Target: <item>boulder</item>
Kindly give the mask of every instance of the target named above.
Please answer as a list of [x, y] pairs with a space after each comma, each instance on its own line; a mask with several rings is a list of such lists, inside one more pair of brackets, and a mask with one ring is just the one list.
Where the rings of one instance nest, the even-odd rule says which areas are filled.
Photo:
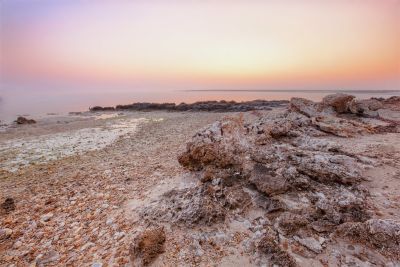
[[279, 171], [269, 168], [268, 165], [264, 165], [259, 163], [256, 163], [251, 173], [249, 180], [252, 183], [256, 186], [258, 190], [268, 195], [273, 195], [280, 194], [285, 192], [289, 189], [289, 185], [286, 178], [282, 175], [281, 175]]
[[377, 109], [378, 110], [384, 107], [383, 106], [382, 102], [376, 99], [366, 99], [364, 100], [352, 100], [349, 104], [349, 110], [351, 113], [363, 116], [372, 117], [377, 117], [378, 115]]
[[24, 124], [32, 124], [36, 123], [36, 121], [32, 119], [28, 119], [24, 117], [20, 116], [20, 118], [19, 116], [15, 122], [16, 123], [21, 125]]
[[314, 117], [320, 114], [321, 110], [322, 110], [320, 105], [310, 100], [302, 98], [292, 98], [290, 101], [290, 105], [289, 107], [291, 112], [297, 112], [302, 114], [308, 117]]
[[328, 95], [323, 98], [322, 101], [322, 105], [326, 107], [333, 107], [334, 110], [338, 113], [344, 113], [348, 112], [349, 108], [349, 104], [355, 97], [351, 95], [341, 93], [337, 93], [337, 94]]

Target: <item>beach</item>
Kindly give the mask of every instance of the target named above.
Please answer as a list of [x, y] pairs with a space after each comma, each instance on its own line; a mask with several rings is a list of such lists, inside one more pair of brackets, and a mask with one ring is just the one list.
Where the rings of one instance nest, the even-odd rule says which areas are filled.
[[[22, 265], [32, 262], [40, 255], [44, 256], [51, 251], [57, 251], [58, 256], [55, 264], [88, 265], [97, 261], [109, 266], [126, 263], [129, 258], [129, 237], [135, 229], [134, 222], [127, 217], [125, 206], [128, 200], [141, 201], [155, 186], [176, 183], [176, 177], [184, 173], [177, 161], [177, 154], [185, 148], [185, 142], [200, 128], [226, 115], [215, 113], [198, 113], [136, 112], [105, 119], [96, 119], [108, 114], [96, 114], [96, 116], [64, 117], [40, 121], [35, 126], [29, 125], [1, 134], [1, 200], [12, 197], [16, 205], [16, 210], [8, 215], [2, 215], [1, 228], [7, 226], [13, 230], [13, 238], [1, 244], [1, 266], [11, 262]], [[65, 133], [76, 136], [84, 147], [79, 151], [71, 152], [73, 144], [67, 145], [63, 140]], [[108, 136], [99, 136], [100, 129], [106, 129]], [[100, 145], [93, 151], [90, 143]], [[50, 152], [44, 141], [51, 142]], [[110, 129], [115, 129], [116, 133], [110, 133]], [[54, 147], [54, 143], [64, 144]], [[21, 144], [22, 148], [14, 144]]]
[[[362, 223], [389, 223], [388, 229], [398, 229], [390, 223], [399, 221], [400, 167], [400, 134], [387, 120], [351, 116], [337, 121], [316, 122], [325, 132], [317, 131], [311, 126], [297, 126], [293, 133], [299, 134], [301, 127], [309, 127], [297, 137], [285, 137], [290, 130], [285, 118], [291, 118], [292, 122], [308, 118], [292, 108], [302, 106], [292, 100], [289, 114], [286, 107], [255, 111], [222, 113], [218, 112], [172, 112], [160, 111], [88, 112], [66, 116], [50, 116], [33, 124], [9, 127], [0, 134], [0, 181], [2, 206], [0, 255], [0, 264], [6, 266], [24, 266], [32, 263], [38, 266], [142, 266], [144, 257], [136, 242], [143, 232], [156, 230], [161, 231], [149, 246], [164, 236], [161, 242], [163, 248], [151, 257], [151, 266], [260, 266], [274, 261], [281, 265], [320, 266], [349, 263], [373, 265], [398, 263], [396, 237], [391, 241], [382, 233], [388, 249], [384, 250], [372, 239], [361, 243], [349, 233], [339, 235], [346, 222], [363, 227]], [[256, 139], [253, 144], [253, 130], [257, 138], [264, 135], [253, 127], [260, 127], [269, 120], [276, 121], [271, 135], [276, 145], [267, 139]], [[296, 182], [292, 185], [291, 178], [283, 185], [273, 177], [287, 174], [283, 170], [301, 170], [303, 165], [308, 168], [295, 175]], [[275, 176], [260, 178], [264, 169], [260, 164], [268, 164], [258, 153], [264, 157], [279, 156], [282, 160], [272, 161], [269, 172], [276, 172]], [[299, 162], [292, 166], [293, 155], [284, 161], [285, 153], [300, 155]], [[277, 230], [279, 241], [267, 241], [271, 231]], [[289, 165], [280, 170], [273, 162]], [[263, 250], [263, 242], [267, 242], [269, 249]], [[220, 126], [224, 135], [217, 135]], [[252, 129], [248, 134], [241, 127]], [[324, 214], [312, 212], [325, 209]], [[298, 152], [284, 152], [294, 148]], [[344, 129], [341, 124], [350, 122]], [[310, 222], [313, 228], [304, 227]]]

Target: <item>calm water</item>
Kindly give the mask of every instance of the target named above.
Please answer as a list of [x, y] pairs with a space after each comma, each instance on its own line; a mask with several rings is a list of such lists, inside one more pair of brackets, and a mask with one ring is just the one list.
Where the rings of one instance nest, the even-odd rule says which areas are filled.
[[[114, 106], [118, 104], [127, 104], [135, 102], [173, 102], [177, 103], [184, 102], [189, 103], [197, 101], [212, 100], [227, 100], [244, 101], [257, 99], [278, 100], [284, 99], [288, 100], [292, 97], [304, 97], [309, 99], [318, 101], [325, 95], [333, 93], [338, 91], [324, 90], [240, 90], [219, 90], [197, 91], [191, 91], [134, 92], [116, 93], [101, 93], [91, 94], [74, 92], [68, 93], [69, 92], [45, 93], [35, 92], [27, 94], [22, 92], [18, 93], [8, 93], [1, 95], [0, 106], [0, 120], [4, 122], [9, 122], [15, 119], [19, 115], [25, 115], [34, 118], [42, 117], [49, 113], [65, 114], [71, 111], [86, 111], [89, 107], [97, 105], [106, 106]], [[369, 90], [365, 91], [341, 91], [355, 95], [357, 98], [384, 97], [389, 97], [395, 95], [400, 96], [400, 91], [376, 91]]]

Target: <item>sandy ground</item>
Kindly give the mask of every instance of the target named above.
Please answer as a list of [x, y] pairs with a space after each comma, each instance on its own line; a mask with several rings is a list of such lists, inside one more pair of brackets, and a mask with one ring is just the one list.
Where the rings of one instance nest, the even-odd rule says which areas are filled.
[[[193, 177], [189, 177], [177, 161], [177, 155], [185, 149], [185, 145], [199, 129], [225, 116], [235, 114], [205, 113], [136, 112], [119, 114], [109, 113], [96, 116], [54, 117], [40, 121], [36, 124], [11, 128], [0, 133], [0, 202], [12, 197], [15, 202], [15, 210], [8, 213], [1, 212], [0, 229], [10, 229], [9, 236], [0, 242], [0, 266], [27, 266], [31, 264], [41, 266], [129, 266], [129, 246], [140, 222], [136, 210], [172, 188], [188, 187], [197, 182]], [[242, 241], [252, 234], [248, 220], [239, 217], [222, 226], [206, 227], [199, 229], [167, 229], [166, 252], [155, 261], [154, 266], [239, 266], [252, 266], [257, 265], [246, 252], [246, 246]], [[387, 164], [365, 171], [369, 179], [363, 183], [371, 190], [371, 205], [376, 206], [376, 217], [400, 219], [399, 197], [400, 193], [400, 139], [398, 134], [384, 134], [346, 139], [349, 150], [384, 160]], [[257, 219], [261, 212], [256, 210], [246, 218]], [[213, 246], [213, 239], [225, 244], [224, 248]], [[209, 243], [199, 246], [199, 240], [205, 239]]]

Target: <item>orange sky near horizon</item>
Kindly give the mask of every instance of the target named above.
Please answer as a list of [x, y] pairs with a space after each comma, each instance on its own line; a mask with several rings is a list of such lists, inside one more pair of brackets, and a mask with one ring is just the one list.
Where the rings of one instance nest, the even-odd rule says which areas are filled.
[[3, 83], [27, 82], [31, 83], [52, 82], [63, 84], [70, 82], [83, 85], [109, 84], [117, 86], [122, 84], [184, 89], [237, 88], [288, 88], [313, 86], [328, 87], [342, 86], [351, 89], [363, 89], [370, 82], [385, 89], [399, 89], [400, 81], [400, 0], [356, 0], [318, 1], [314, 0], [252, 1], [93, 1], [5, 0], [0, 5], [0, 49], [1, 79]]

